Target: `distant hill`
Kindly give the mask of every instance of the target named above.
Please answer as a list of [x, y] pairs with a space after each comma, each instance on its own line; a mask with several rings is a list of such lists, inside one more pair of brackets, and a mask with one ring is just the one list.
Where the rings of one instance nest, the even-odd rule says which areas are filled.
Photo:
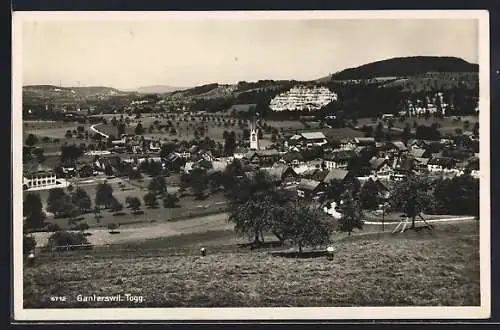
[[346, 69], [326, 77], [318, 79], [318, 81], [335, 80], [344, 80], [367, 79], [382, 77], [403, 77], [419, 75], [431, 72], [451, 73], [470, 72], [478, 72], [479, 68], [479, 64], [470, 63], [462, 59], [455, 57], [416, 56], [418, 57], [406, 57], [394, 58], [375, 62], [363, 65], [358, 67]]
[[141, 94], [162, 94], [169, 93], [177, 91], [181, 91], [189, 88], [187, 87], [178, 87], [166, 85], [154, 85], [150, 86], [146, 86], [135, 89], [135, 91]]
[[87, 100], [100, 100], [112, 97], [129, 95], [130, 93], [113, 88], [100, 86], [84, 87], [63, 87], [51, 85], [28, 85], [23, 87], [23, 102], [25, 103], [36, 102], [34, 103], [45, 102], [79, 102]]

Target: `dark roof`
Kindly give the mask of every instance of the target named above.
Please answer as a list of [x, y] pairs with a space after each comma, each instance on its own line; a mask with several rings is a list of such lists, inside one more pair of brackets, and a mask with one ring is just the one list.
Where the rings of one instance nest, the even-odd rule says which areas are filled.
[[284, 165], [280, 165], [282, 166], [275, 166], [267, 168], [262, 168], [262, 170], [269, 174], [269, 175], [273, 180], [274, 181], [279, 181], [281, 180], [283, 175], [288, 171], [292, 171], [292, 174], [295, 174], [295, 172], [291, 167]]
[[296, 152], [292, 151], [293, 152], [289, 152], [284, 155], [283, 158], [286, 161], [292, 161], [296, 159], [300, 161], [303, 160], [303, 157], [301, 153], [300, 152]]
[[374, 169], [378, 169], [382, 166], [387, 162], [387, 159], [383, 158], [372, 158], [369, 162], [371, 168]]
[[341, 169], [331, 169], [328, 173], [323, 180], [324, 182], [328, 183], [332, 180], [344, 180], [347, 176], [349, 173], [349, 171]]
[[312, 191], [318, 188], [321, 184], [321, 182], [319, 181], [304, 179], [302, 179], [298, 185], [297, 189], [303, 190], [307, 190]]
[[356, 137], [354, 140], [356, 144], [360, 144], [364, 145], [369, 144], [374, 144], [375, 142], [375, 138], [373, 137]]
[[454, 159], [445, 157], [434, 157], [436, 158], [431, 158], [428, 162], [429, 165], [439, 165], [445, 167], [451, 167], [455, 166], [456, 162]]
[[324, 158], [322, 159], [334, 161], [348, 160], [352, 158], [356, 157], [356, 152], [353, 150], [337, 150], [339, 151], [334, 151], [329, 153], [322, 157]]
[[408, 149], [405, 144], [401, 141], [395, 141], [391, 143], [397, 148], [397, 149], [401, 151], [405, 151], [408, 150]]

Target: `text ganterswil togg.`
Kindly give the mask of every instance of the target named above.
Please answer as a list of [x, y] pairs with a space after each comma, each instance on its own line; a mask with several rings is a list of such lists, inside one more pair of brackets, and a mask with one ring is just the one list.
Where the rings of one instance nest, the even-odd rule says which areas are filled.
[[[138, 304], [145, 302], [144, 296], [139, 296], [126, 293], [127, 294], [108, 295], [102, 296], [94, 294], [90, 295], [82, 295], [80, 294], [76, 296], [76, 301], [81, 302], [124, 302]], [[67, 297], [57, 297], [59, 299], [54, 299], [55, 297], [51, 297], [51, 301], [67, 301]]]

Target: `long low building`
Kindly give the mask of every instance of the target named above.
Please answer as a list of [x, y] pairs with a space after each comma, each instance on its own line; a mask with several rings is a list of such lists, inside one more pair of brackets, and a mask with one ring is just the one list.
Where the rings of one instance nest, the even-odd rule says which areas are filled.
[[23, 177], [23, 190], [28, 190], [28, 189], [44, 187], [49, 187], [57, 184], [57, 178], [55, 173], [51, 171], [41, 171], [30, 174]]

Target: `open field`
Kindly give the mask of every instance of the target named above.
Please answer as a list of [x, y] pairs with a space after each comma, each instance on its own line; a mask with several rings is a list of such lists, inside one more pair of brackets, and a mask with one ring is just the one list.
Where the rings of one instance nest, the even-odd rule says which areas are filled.
[[[472, 116], [464, 116], [459, 120], [455, 120], [449, 117], [441, 119], [437, 119], [433, 118], [426, 119], [421, 117], [417, 118], [405, 119], [402, 123], [397, 119], [393, 120], [394, 128], [403, 129], [408, 123], [413, 132], [415, 131], [413, 126], [415, 121], [419, 125], [431, 126], [435, 122], [439, 124], [440, 126], [439, 130], [443, 135], [449, 133], [454, 135], [457, 128], [464, 130], [464, 122], [468, 120], [470, 124], [469, 129], [471, 131], [475, 123], [479, 121], [478, 117]], [[361, 127], [364, 125], [371, 126], [375, 126], [378, 124], [373, 122], [370, 118], [363, 118], [358, 120], [358, 126]]]
[[[94, 205], [96, 187], [99, 182], [106, 180], [113, 187], [113, 196], [124, 205], [123, 213], [126, 214], [119, 216], [113, 216], [114, 213], [107, 210], [102, 210], [100, 214], [100, 218], [96, 219], [93, 213], [85, 214], [79, 217], [91, 227], [105, 227], [110, 223], [119, 223], [123, 225], [133, 223], [146, 223], [159, 222], [181, 218], [188, 218], [199, 215], [218, 213], [223, 212], [226, 206], [227, 200], [223, 193], [217, 193], [204, 200], [197, 200], [191, 196], [182, 197], [176, 208], [163, 208], [161, 199], [158, 199], [159, 207], [155, 209], [151, 209], [144, 205], [143, 198], [147, 192], [147, 188], [150, 178], [145, 178], [143, 182], [131, 182], [117, 178], [109, 179], [102, 177], [97, 179], [93, 178], [82, 180], [78, 184], [73, 184], [75, 188], [79, 187], [86, 191]], [[137, 215], [132, 214], [132, 210], [126, 208], [125, 199], [129, 196], [140, 198], [142, 204], [141, 209], [145, 214]], [[68, 224], [68, 218], [54, 218], [51, 214], [45, 222], [58, 224], [62, 228], [71, 228]], [[49, 190], [42, 190], [34, 192], [40, 195], [44, 210], [47, 206], [47, 199], [49, 195]], [[167, 185], [168, 192], [175, 193], [179, 188], [176, 186], [171, 186]], [[25, 196], [28, 192], [23, 193]]]
[[[251, 251], [234, 246], [210, 245], [208, 256], [199, 258], [199, 246], [217, 241], [226, 241], [229, 232], [224, 230], [173, 237], [163, 241], [163, 247], [159, 244], [148, 245], [148, 241], [125, 245], [117, 245], [92, 251], [55, 255], [40, 255], [37, 266], [24, 268], [24, 308], [112, 307], [116, 306], [139, 307], [225, 307], [378, 306], [478, 306], [480, 302], [479, 269], [479, 239], [477, 222], [441, 224], [433, 231], [412, 231], [394, 235], [387, 233], [374, 235], [343, 237], [334, 244], [336, 250], [333, 262], [325, 258], [295, 259], [272, 256], [264, 251]], [[99, 296], [129, 294], [143, 297], [143, 303], [126, 302], [77, 302], [77, 294], [88, 296], [95, 294]], [[68, 302], [49, 302], [50, 296], [66, 296]]]

